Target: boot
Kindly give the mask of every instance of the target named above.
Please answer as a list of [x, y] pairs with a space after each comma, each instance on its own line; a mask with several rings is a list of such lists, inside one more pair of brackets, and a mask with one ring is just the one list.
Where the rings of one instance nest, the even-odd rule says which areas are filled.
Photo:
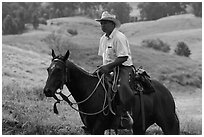
[[131, 116], [128, 111], [125, 111], [123, 115], [121, 117], [121, 127], [125, 128], [126, 129], [131, 129], [133, 124], [133, 120]]

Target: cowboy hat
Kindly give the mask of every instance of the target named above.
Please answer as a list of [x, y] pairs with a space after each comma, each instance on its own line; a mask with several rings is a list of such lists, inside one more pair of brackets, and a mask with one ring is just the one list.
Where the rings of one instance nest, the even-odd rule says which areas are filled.
[[114, 22], [116, 26], [114, 27], [119, 28], [121, 24], [119, 20], [117, 18], [116, 20], [116, 15], [114, 15], [107, 12], [109, 11], [104, 11], [102, 14], [101, 19], [97, 19], [95, 20], [99, 22], [104, 21], [110, 21]]

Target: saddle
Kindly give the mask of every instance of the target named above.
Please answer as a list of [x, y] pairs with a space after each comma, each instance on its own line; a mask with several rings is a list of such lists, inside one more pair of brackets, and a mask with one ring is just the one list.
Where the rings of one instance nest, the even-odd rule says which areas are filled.
[[[129, 83], [130, 87], [136, 95], [140, 93], [138, 92], [142, 92], [144, 94], [149, 94], [155, 92], [155, 91], [151, 83], [151, 81], [150, 77], [145, 70], [141, 67], [140, 67], [136, 69], [133, 65], [132, 67], [133, 71], [134, 72], [129, 75]], [[114, 114], [113, 109], [111, 108], [115, 108], [114, 105], [118, 103], [117, 95], [118, 97], [117, 90], [118, 92], [117, 87], [119, 71], [119, 68], [115, 68], [113, 71], [113, 73], [109, 75], [105, 75], [104, 80], [108, 93], [107, 92], [107, 97], [110, 111]]]
[[134, 74], [130, 75], [130, 81], [129, 79], [130, 86], [133, 91], [135, 91], [135, 94], [138, 94], [139, 92], [143, 92], [143, 94], [149, 94], [153, 92], [155, 92], [154, 87], [152, 85], [150, 77], [147, 73], [141, 66], [138, 68], [136, 69], [133, 65], [133, 73]]
[[[149, 94], [153, 92], [155, 92], [154, 87], [152, 85], [150, 77], [147, 73], [141, 66], [138, 68], [137, 69], [133, 66], [132, 65], [133, 72], [129, 77], [129, 83], [131, 88], [135, 93], [136, 95], [139, 92], [143, 92], [143, 94]], [[116, 71], [116, 69], [114, 69], [113, 73], [105, 76], [105, 83], [107, 87], [111, 89], [112, 90], [108, 92], [112, 92], [116, 93], [117, 91], [117, 86], [118, 80], [117, 76], [119, 75], [119, 71]]]

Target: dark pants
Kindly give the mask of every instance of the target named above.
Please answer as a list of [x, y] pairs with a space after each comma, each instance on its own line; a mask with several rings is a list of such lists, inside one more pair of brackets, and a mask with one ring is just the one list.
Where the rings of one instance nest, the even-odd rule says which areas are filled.
[[129, 110], [131, 106], [132, 103], [131, 102], [134, 96], [134, 94], [130, 86], [129, 82], [130, 76], [133, 72], [132, 66], [120, 66], [119, 68], [119, 72], [118, 87], [118, 92], [120, 100], [121, 105], [125, 107], [126, 110]]

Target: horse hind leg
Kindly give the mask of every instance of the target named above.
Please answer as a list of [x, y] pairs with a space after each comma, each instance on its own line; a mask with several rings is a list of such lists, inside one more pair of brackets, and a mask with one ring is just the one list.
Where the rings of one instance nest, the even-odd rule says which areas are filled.
[[159, 121], [158, 119], [156, 123], [161, 127], [164, 134], [167, 135], [178, 135], [180, 132], [179, 122], [178, 118], [176, 114], [171, 114], [173, 115], [163, 118], [161, 116]]
[[174, 114], [173, 117], [172, 121], [170, 122], [169, 127], [167, 133], [167, 134], [178, 135], [180, 134], [180, 131], [179, 120], [176, 114]]
[[141, 119], [143, 118], [140, 118], [136, 121], [135, 119], [132, 127], [132, 131], [133, 135], [145, 135], [146, 129], [147, 129], [146, 126], [144, 130], [143, 128]]
[[137, 126], [136, 128], [134, 125], [132, 131], [133, 135], [145, 135], [145, 131], [143, 130], [141, 126]]

